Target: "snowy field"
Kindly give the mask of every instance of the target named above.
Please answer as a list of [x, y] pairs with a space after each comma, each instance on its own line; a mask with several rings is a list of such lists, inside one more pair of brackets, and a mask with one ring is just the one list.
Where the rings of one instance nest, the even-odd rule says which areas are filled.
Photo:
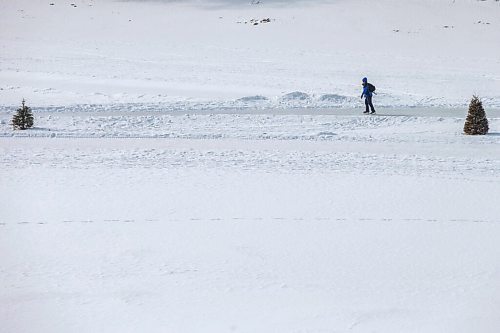
[[366, 76], [378, 87], [377, 106], [465, 106], [473, 93], [480, 95], [487, 106], [500, 106], [500, 1], [454, 0], [358, 0], [262, 0], [258, 5], [250, 5], [251, 0], [173, 1], [165, 0], [138, 1], [86, 0], [0, 0], [0, 105], [16, 106], [24, 96], [31, 105], [55, 105], [129, 103], [159, 103], [171, 109], [237, 107], [289, 108], [294, 106], [327, 107], [351, 107], [359, 105], [361, 77]]
[[[81, 1], [0, 0], [0, 332], [269, 332], [498, 333], [500, 327], [500, 1], [449, 0], [409, 0], [265, 1], [251, 6], [250, 1]], [[491, 132], [485, 136], [463, 136], [467, 100], [475, 93], [483, 98]], [[376, 115], [362, 115], [359, 81], [365, 74], [377, 84]], [[34, 110], [35, 128], [13, 132], [10, 120], [23, 97]]]
[[500, 327], [498, 309], [500, 305], [500, 204], [500, 116], [490, 117], [491, 134], [480, 138], [461, 135], [464, 117], [264, 114], [137, 114], [133, 112], [101, 116], [93, 114], [45, 111], [36, 115], [40, 127], [11, 136], [6, 114], [1, 114], [0, 175], [2, 179], [0, 233], [2, 259], [0, 296], [2, 331], [12, 332], [358, 332], [497, 332]]

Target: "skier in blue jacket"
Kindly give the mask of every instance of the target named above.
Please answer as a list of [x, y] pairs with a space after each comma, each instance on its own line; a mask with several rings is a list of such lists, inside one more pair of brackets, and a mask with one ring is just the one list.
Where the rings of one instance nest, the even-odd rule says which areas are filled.
[[363, 90], [361, 97], [361, 98], [365, 97], [365, 102], [366, 110], [362, 113], [368, 114], [370, 111], [371, 108], [371, 114], [375, 114], [375, 109], [373, 105], [372, 100], [373, 93], [374, 92], [370, 91], [370, 85], [368, 82], [366, 77], [365, 76], [362, 80]]

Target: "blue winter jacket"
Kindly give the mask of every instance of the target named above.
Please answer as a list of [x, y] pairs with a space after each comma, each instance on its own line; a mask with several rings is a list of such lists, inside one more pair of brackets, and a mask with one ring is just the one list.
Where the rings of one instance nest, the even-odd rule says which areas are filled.
[[366, 86], [365, 84], [363, 88], [363, 92], [361, 96], [361, 97], [365, 96], [366, 97], [372, 97], [373, 94], [372, 93], [369, 89], [369, 85], [367, 83]]

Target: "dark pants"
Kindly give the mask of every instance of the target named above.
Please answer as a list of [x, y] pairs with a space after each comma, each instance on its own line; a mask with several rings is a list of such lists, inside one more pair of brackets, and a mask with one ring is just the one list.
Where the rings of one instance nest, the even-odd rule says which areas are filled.
[[365, 100], [366, 112], [369, 112], [369, 107], [370, 107], [372, 112], [376, 112], [375, 111], [372, 101], [372, 96], [365, 96]]

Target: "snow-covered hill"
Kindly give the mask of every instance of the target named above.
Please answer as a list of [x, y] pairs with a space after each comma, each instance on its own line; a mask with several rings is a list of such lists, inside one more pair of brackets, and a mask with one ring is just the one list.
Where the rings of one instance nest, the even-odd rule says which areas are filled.
[[192, 108], [200, 105], [267, 108], [296, 106], [327, 107], [359, 105], [360, 80], [365, 75], [377, 85], [376, 104], [388, 106], [464, 106], [474, 92], [482, 97], [487, 106], [500, 106], [500, 1], [438, 0], [261, 1], [256, 4], [249, 1], [99, 1], [83, 0], [65, 1], [23, 0], [12, 1], [0, 0], [0, 105], [17, 105], [24, 96], [31, 105], [54, 105], [128, 103], [157, 103]]

